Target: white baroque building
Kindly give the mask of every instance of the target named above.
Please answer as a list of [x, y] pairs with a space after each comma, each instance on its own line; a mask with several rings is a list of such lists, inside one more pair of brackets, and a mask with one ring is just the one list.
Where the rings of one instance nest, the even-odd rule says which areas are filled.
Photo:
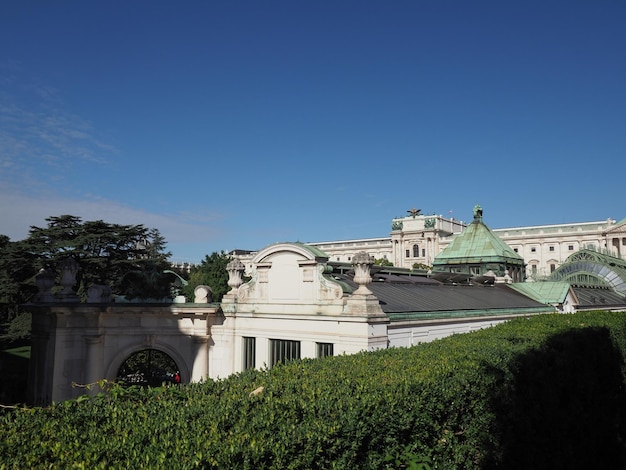
[[[619, 222], [610, 218], [603, 221], [491, 229], [498, 236], [523, 258], [526, 264], [526, 277], [531, 278], [540, 278], [548, 276], [562, 264], [570, 255], [582, 249], [590, 249], [626, 260], [626, 218]], [[440, 215], [426, 215], [413, 208], [405, 218], [393, 218], [389, 237], [306, 243], [327, 253], [332, 261], [349, 262], [356, 253], [365, 251], [371, 254], [377, 259], [386, 259], [398, 267], [410, 268], [416, 265], [432, 266], [434, 258], [450, 244], [456, 235], [462, 232], [467, 226], [465, 222]]]

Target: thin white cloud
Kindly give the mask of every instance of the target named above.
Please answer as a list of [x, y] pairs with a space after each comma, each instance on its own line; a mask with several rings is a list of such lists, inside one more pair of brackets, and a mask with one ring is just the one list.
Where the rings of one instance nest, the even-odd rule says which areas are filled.
[[84, 221], [103, 220], [108, 223], [139, 224], [159, 230], [169, 244], [184, 250], [191, 246], [210, 244], [223, 237], [224, 232], [215, 227], [216, 216], [199, 210], [186, 208], [184, 213], [160, 214], [133, 207], [125, 203], [90, 194], [72, 183], [69, 170], [80, 161], [96, 172], [121, 153], [97, 131], [90, 121], [69, 110], [58, 91], [54, 88], [25, 77], [18, 63], [0, 64], [0, 233], [14, 240], [26, 239], [31, 226], [46, 226], [46, 218], [67, 214], [81, 217]]
[[118, 202], [102, 199], [72, 199], [50, 194], [45, 197], [39, 194], [35, 196], [26, 194], [13, 190], [2, 188], [0, 192], [0, 233], [8, 236], [14, 241], [27, 238], [30, 226], [46, 226], [45, 219], [52, 216], [58, 216], [67, 214], [81, 217], [84, 221], [97, 220], [103, 220], [108, 223], [133, 224], [141, 224], [149, 228], [157, 228], [168, 242], [178, 244], [208, 242], [221, 236], [220, 230], [212, 226], [207, 226], [208, 220], [202, 221], [190, 222], [185, 215], [181, 216], [177, 214], [166, 215], [154, 213], [131, 207]]
[[0, 66], [0, 73], [4, 73], [5, 78], [0, 83], [0, 184], [19, 183], [24, 179], [39, 177], [41, 184], [48, 180], [63, 178], [66, 170], [78, 161], [101, 165], [106, 164], [110, 158], [118, 156], [119, 152], [113, 145], [102, 138], [89, 120], [70, 111], [54, 88], [20, 76], [20, 68], [15, 64]]

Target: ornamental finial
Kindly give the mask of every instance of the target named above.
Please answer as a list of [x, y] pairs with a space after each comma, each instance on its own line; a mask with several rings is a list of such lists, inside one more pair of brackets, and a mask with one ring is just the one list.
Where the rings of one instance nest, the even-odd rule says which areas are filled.
[[413, 208], [413, 209], [406, 211], [414, 218], [416, 218], [416, 216], [421, 215], [421, 209], [419, 209]]
[[354, 255], [352, 262], [355, 271], [354, 282], [359, 285], [358, 289], [353, 294], [359, 294], [368, 295], [372, 293], [366, 286], [372, 282], [372, 279], [370, 273], [371, 268], [374, 263], [374, 257], [363, 251]]
[[483, 210], [481, 206], [477, 204], [476, 204], [473, 209], [474, 219], [476, 221], [481, 221], [482, 219], [483, 214]]

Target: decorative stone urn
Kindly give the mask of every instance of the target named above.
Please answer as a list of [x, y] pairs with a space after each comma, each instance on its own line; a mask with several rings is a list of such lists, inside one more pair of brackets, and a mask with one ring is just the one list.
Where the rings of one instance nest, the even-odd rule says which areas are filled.
[[38, 293], [36, 297], [36, 302], [49, 302], [54, 301], [54, 297], [51, 290], [55, 283], [55, 273], [50, 269], [41, 269], [35, 278], [35, 282], [38, 288]]
[[107, 285], [98, 285], [94, 284], [88, 288], [87, 293], [87, 303], [110, 303], [112, 299], [112, 293], [111, 288]]
[[352, 262], [355, 271], [354, 280], [359, 286], [357, 290], [352, 295], [371, 295], [372, 293], [366, 286], [372, 282], [371, 273], [371, 268], [374, 263], [374, 257], [363, 251], [358, 253], [353, 257]]
[[78, 263], [72, 258], [67, 258], [60, 263], [61, 273], [61, 278], [60, 283], [63, 289], [60, 293], [60, 296], [63, 301], [80, 301], [73, 289], [76, 283], [76, 277], [79, 267]]
[[226, 267], [229, 277], [228, 284], [231, 288], [227, 295], [236, 295], [238, 289], [243, 283], [242, 277], [245, 270], [244, 264], [238, 259], [234, 259], [228, 263]]

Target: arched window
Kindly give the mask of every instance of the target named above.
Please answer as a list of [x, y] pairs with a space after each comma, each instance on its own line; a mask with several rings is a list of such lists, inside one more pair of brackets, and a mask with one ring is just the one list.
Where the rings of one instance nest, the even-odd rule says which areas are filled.
[[413, 247], [413, 256], [414, 258], [418, 258], [419, 256], [419, 246], [416, 244], [414, 244]]
[[181, 380], [179, 368], [173, 359], [167, 354], [161, 351], [154, 349], [145, 349], [136, 352], [129, 356], [122, 364], [118, 372], [118, 381], [126, 385], [134, 385], [155, 387], [160, 386], [164, 383], [180, 383]]

